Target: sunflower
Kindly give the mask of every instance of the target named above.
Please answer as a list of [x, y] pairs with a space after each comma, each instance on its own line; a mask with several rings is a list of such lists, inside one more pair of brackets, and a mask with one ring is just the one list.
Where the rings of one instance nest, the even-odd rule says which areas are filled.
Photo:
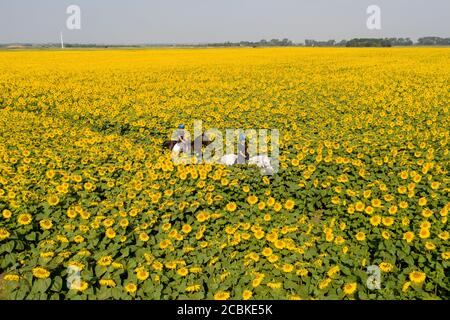
[[11, 274], [7, 274], [3, 276], [3, 280], [12, 282], [16, 282], [20, 280], [20, 276], [19, 275]]
[[180, 268], [178, 271], [177, 269], [177, 274], [183, 277], [187, 276], [189, 272], [189, 270], [187, 268], [183, 267], [184, 268]]
[[6, 209], [4, 209], [2, 213], [3, 218], [7, 219], [11, 218], [12, 214], [12, 212], [10, 210]]
[[383, 225], [387, 226], [391, 226], [394, 222], [394, 219], [390, 217], [383, 217], [382, 220]]
[[393, 265], [389, 263], [385, 262], [381, 262], [383, 263], [380, 263], [379, 267], [381, 271], [386, 272], [386, 273], [392, 271], [393, 269]]
[[449, 232], [447, 231], [442, 231], [444, 232], [440, 232], [438, 235], [439, 238], [445, 241], [449, 239]]
[[399, 208], [395, 205], [392, 205], [388, 210], [389, 214], [393, 214], [392, 215], [397, 213], [398, 209]]
[[85, 240], [83, 236], [79, 235], [76, 235], [73, 239], [74, 242], [77, 243], [81, 243], [85, 241], [83, 240]]
[[112, 262], [112, 257], [110, 256], [104, 256], [100, 258], [97, 262], [98, 265], [103, 266], [109, 266]]
[[163, 263], [162, 263], [158, 261], [157, 261], [153, 263], [152, 266], [155, 270], [160, 271], [162, 270], [164, 266]]
[[371, 225], [376, 226], [377, 226], [381, 223], [382, 219], [381, 216], [377, 215], [370, 217], [370, 221]]
[[243, 291], [242, 295], [242, 299], [245, 300], [249, 300], [252, 296], [253, 295], [252, 291], [246, 289], [246, 290]]
[[193, 293], [191, 292], [196, 292], [200, 291], [201, 287], [201, 285], [199, 284], [192, 284], [194, 285], [190, 285], [186, 286], [186, 292]]
[[399, 186], [397, 189], [398, 193], [401, 194], [406, 194], [408, 190], [406, 186]]
[[171, 241], [169, 239], [165, 239], [161, 241], [159, 245], [159, 246], [161, 249], [165, 249], [171, 245]]
[[407, 171], [403, 171], [400, 173], [400, 177], [404, 180], [406, 180], [408, 177], [409, 176]]
[[423, 197], [421, 197], [418, 202], [419, 206], [425, 206], [427, 203], [427, 198]]
[[78, 212], [72, 208], [69, 208], [67, 211], [66, 215], [67, 213], [67, 215], [70, 219], [74, 219], [78, 214]]
[[133, 283], [129, 283], [127, 284], [126, 284], [124, 288], [127, 293], [129, 293], [134, 294], [137, 290], [137, 285]]
[[309, 272], [308, 270], [303, 268], [304, 269], [300, 269], [296, 271], [296, 275], [303, 277], [304, 277], [308, 276]]
[[267, 235], [266, 237], [267, 241], [271, 242], [275, 242], [278, 238], [278, 235], [276, 233], [272, 232], [268, 234]]
[[277, 202], [277, 203], [274, 204], [273, 208], [275, 212], [279, 212], [282, 208], [282, 205], [281, 204]]
[[410, 231], [407, 232], [403, 234], [403, 239], [407, 241], [407, 243], [413, 242], [412, 241], [414, 238], [414, 233]]
[[351, 283], [348, 283], [344, 285], [343, 289], [345, 294], [347, 295], [351, 295], [356, 291], [357, 287], [357, 283], [355, 282]]
[[56, 195], [52, 195], [48, 197], [47, 201], [50, 206], [56, 206], [60, 201], [59, 197]]
[[251, 195], [247, 197], [247, 202], [251, 205], [253, 205], [257, 203], [258, 201], [258, 197], [254, 195]]
[[271, 197], [269, 197], [269, 199], [267, 201], [267, 205], [270, 207], [274, 205], [276, 201], [275, 198]]
[[335, 244], [340, 245], [344, 243], [345, 241], [345, 239], [341, 236], [337, 236], [335, 239]]
[[81, 291], [79, 292], [85, 291], [88, 287], [88, 283], [86, 281], [80, 280], [82, 281], [73, 281], [70, 285], [70, 289], [72, 290]]
[[114, 229], [110, 228], [108, 228], [105, 233], [106, 237], [110, 239], [113, 239], [116, 235], [116, 233]]
[[53, 179], [56, 174], [57, 173], [53, 170], [48, 170], [46, 173], [46, 177], [49, 179]]
[[293, 271], [294, 270], [294, 266], [291, 264], [284, 264], [282, 268], [283, 272], [289, 273]]
[[267, 285], [269, 287], [272, 289], [280, 289], [282, 287], [282, 283], [280, 282], [268, 282]]
[[359, 241], [364, 241], [366, 239], [366, 235], [362, 232], [358, 232], [355, 237], [357, 237], [355, 238]]
[[408, 202], [406, 201], [400, 201], [399, 203], [399, 207], [402, 209], [404, 209], [408, 208]]
[[187, 234], [191, 232], [192, 231], [192, 227], [190, 225], [186, 224], [184, 226], [183, 224], [182, 231], [183, 233]]
[[32, 216], [29, 214], [20, 214], [17, 220], [20, 225], [26, 225], [30, 224], [32, 220]]
[[426, 278], [426, 274], [422, 272], [418, 271], [413, 271], [409, 273], [409, 277], [410, 281], [416, 284], [419, 284], [424, 282]]
[[377, 208], [381, 208], [382, 204], [381, 200], [379, 199], [373, 199], [371, 202], [373, 207]]
[[423, 217], [428, 218], [432, 216], [433, 214], [433, 213], [430, 209], [426, 208], [424, 209], [423, 209], [421, 213]]
[[237, 206], [235, 202], [231, 202], [226, 205], [226, 210], [230, 212], [234, 212], [236, 210]]
[[263, 238], [265, 234], [264, 231], [260, 230], [256, 230], [254, 233], [255, 238], [259, 240]]
[[135, 269], [137, 279], [141, 281], [142, 281], [146, 280], [149, 276], [150, 275], [149, 272], [142, 267], [139, 267]]
[[387, 240], [390, 239], [390, 235], [389, 231], [383, 230], [382, 233], [381, 232], [383, 238]]
[[440, 183], [436, 181], [432, 181], [434, 182], [431, 182], [431, 187], [434, 191], [435, 190], [439, 189]]
[[431, 227], [431, 223], [428, 221], [424, 221], [420, 223], [420, 228], [423, 229], [429, 229]]
[[149, 238], [148, 234], [144, 232], [140, 232], [139, 235], [139, 240], [145, 242], [149, 240]]
[[278, 249], [284, 249], [286, 245], [284, 241], [282, 240], [276, 240], [274, 243], [275, 247]]
[[289, 199], [285, 202], [284, 208], [285, 206], [285, 209], [290, 210], [292, 210], [294, 208], [295, 204], [295, 202], [293, 200]]
[[0, 241], [1, 241], [8, 238], [10, 235], [9, 231], [3, 228], [0, 228]]
[[116, 282], [114, 280], [110, 279], [101, 279], [99, 282], [100, 285], [103, 286], [109, 287], [113, 288], [116, 287]]
[[265, 247], [262, 251], [263, 256], [267, 257], [271, 255], [273, 252], [271, 248], [267, 247]]
[[230, 293], [225, 291], [221, 291], [217, 292], [214, 296], [214, 300], [228, 300], [230, 296]]
[[333, 241], [334, 240], [334, 236], [332, 232], [328, 233], [326, 233], [325, 238], [326, 241], [329, 242]]
[[422, 239], [426, 239], [430, 237], [430, 232], [428, 228], [421, 228], [419, 232], [419, 237]]
[[331, 278], [337, 273], [340, 271], [340, 267], [339, 266], [335, 266], [331, 268], [330, 268], [327, 273], [328, 277]]
[[50, 276], [50, 272], [46, 269], [42, 267], [36, 267], [32, 269], [32, 273], [34, 277], [41, 279], [45, 279], [49, 277]]
[[365, 204], [360, 201], [358, 201], [355, 205], [355, 210], [359, 212], [360, 212], [364, 211], [365, 207]]
[[374, 208], [371, 206], [367, 206], [364, 211], [368, 214], [370, 215], [374, 212]]
[[263, 210], [265, 209], [266, 205], [266, 203], [262, 201], [261, 200], [258, 204], [258, 210], [262, 211]]
[[208, 219], [208, 215], [206, 213], [202, 212], [201, 211], [198, 215], [197, 213], [196, 219], [197, 217], [197, 221], [202, 222], [206, 221]]
[[327, 278], [323, 280], [319, 283], [319, 289], [321, 289], [321, 290], [326, 288], [331, 283], [332, 279], [328, 278]]
[[129, 223], [128, 219], [124, 218], [125, 219], [121, 219], [119, 222], [119, 226], [123, 228], [126, 228], [129, 224]]
[[73, 181], [79, 183], [82, 181], [82, 176], [80, 175], [73, 175], [72, 178]]

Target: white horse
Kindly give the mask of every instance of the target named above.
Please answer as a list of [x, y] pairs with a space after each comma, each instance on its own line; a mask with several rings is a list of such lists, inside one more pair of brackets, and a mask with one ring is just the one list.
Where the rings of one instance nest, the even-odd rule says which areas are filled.
[[259, 156], [254, 156], [249, 158], [248, 165], [256, 165], [257, 167], [262, 169], [265, 174], [272, 175], [274, 174], [274, 169], [271, 164], [270, 158], [266, 155], [257, 155]]
[[[270, 159], [267, 155], [260, 155], [256, 156], [250, 157], [247, 163], [249, 165], [254, 165], [264, 170], [268, 174], [273, 174], [274, 170], [271, 164]], [[229, 166], [233, 166], [233, 165], [237, 164], [238, 155], [234, 154], [226, 154], [220, 158], [219, 163]]]
[[179, 156], [180, 153], [184, 153], [186, 154], [190, 152], [189, 147], [187, 143], [185, 142], [177, 142], [172, 149], [172, 152]]
[[226, 154], [219, 159], [219, 163], [227, 166], [231, 166], [235, 164], [236, 164], [238, 157], [236, 154]]

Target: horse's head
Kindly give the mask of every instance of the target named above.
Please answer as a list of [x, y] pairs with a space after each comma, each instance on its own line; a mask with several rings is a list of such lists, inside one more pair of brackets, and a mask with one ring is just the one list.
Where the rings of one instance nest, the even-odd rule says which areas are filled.
[[167, 149], [172, 150], [175, 145], [176, 145], [177, 141], [169, 140], [163, 142], [163, 148]]

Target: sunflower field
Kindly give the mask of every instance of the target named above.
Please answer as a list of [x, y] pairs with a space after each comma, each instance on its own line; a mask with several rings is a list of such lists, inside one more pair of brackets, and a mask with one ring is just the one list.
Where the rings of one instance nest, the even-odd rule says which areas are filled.
[[[1, 295], [13, 299], [450, 299], [448, 213], [449, 209], [450, 48], [329, 49], [325, 48], [239, 48], [235, 49], [55, 50], [0, 51], [0, 272], [4, 289]], [[173, 165], [170, 152], [160, 147], [180, 122], [189, 130], [194, 120], [202, 120], [204, 128], [278, 129], [280, 133], [279, 171], [273, 176], [262, 176], [255, 168], [214, 164]]]

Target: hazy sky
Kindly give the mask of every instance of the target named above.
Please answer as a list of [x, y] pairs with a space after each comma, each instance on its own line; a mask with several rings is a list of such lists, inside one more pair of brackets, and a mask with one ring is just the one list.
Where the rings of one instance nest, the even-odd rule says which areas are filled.
[[[288, 38], [296, 42], [302, 42], [306, 39], [326, 40], [359, 37], [410, 37], [414, 39], [419, 37], [432, 35], [450, 38], [450, 0], [274, 0], [81, 0], [0, 0], [0, 43], [30, 42], [35, 43], [59, 42], [59, 33], [63, 31], [65, 42], [90, 43], [195, 43], [269, 39], [276, 38]], [[81, 30], [67, 30], [66, 25], [67, 15], [66, 8], [72, 4], [77, 4], [81, 9]], [[381, 9], [381, 30], [368, 30], [366, 26], [367, 15], [366, 10], [370, 4], [377, 4]]]

